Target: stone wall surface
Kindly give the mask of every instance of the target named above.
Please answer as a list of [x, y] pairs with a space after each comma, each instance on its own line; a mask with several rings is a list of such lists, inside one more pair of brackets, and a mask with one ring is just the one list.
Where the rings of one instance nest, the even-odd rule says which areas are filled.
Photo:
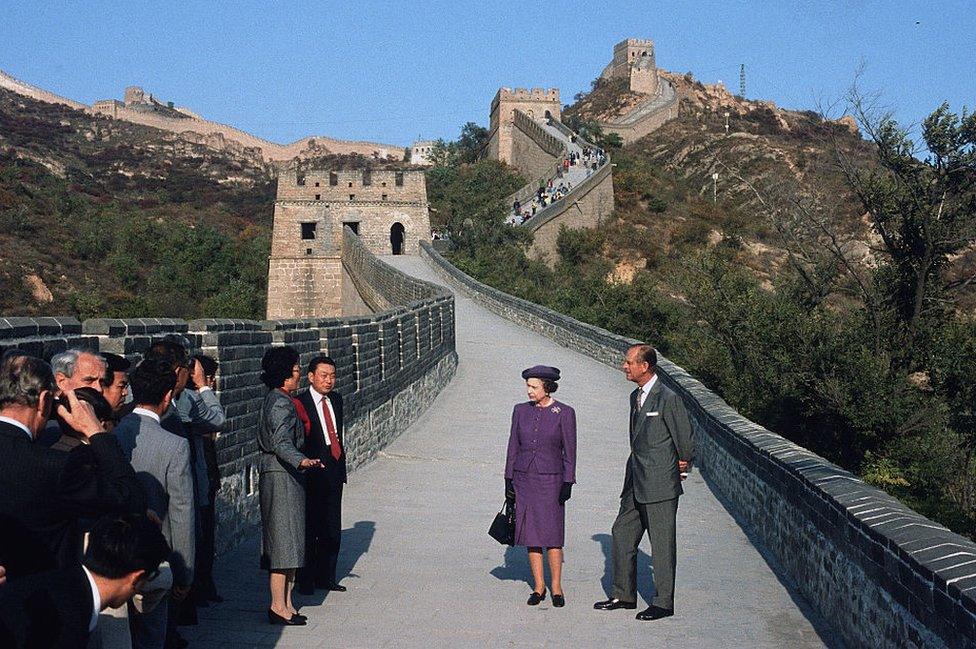
[[453, 295], [442, 288], [413, 279], [379, 261], [351, 234], [346, 246], [350, 253], [341, 266], [357, 286], [370, 286], [369, 301], [379, 312], [357, 317], [259, 321], [222, 319], [181, 320], [173, 319], [93, 319], [82, 322], [70, 317], [48, 318], [0, 318], [0, 352], [14, 347], [46, 359], [70, 346], [121, 353], [136, 361], [148, 348], [152, 340], [168, 333], [182, 333], [202, 352], [219, 359], [218, 395], [228, 417], [217, 444], [223, 485], [218, 496], [218, 547], [221, 552], [233, 547], [259, 521], [256, 435], [261, 405], [268, 389], [259, 380], [261, 358], [269, 345], [290, 344], [300, 352], [303, 365], [315, 354], [327, 353], [337, 361], [337, 389], [345, 396], [345, 442], [350, 468], [363, 464], [418, 418], [454, 374], [456, 363]]
[[[785, 574], [852, 647], [976, 647], [976, 545], [904, 506], [890, 495], [868, 485], [846, 471], [745, 418], [675, 364], [660, 356], [659, 373], [663, 381], [683, 398], [693, 422], [697, 443], [696, 463], [725, 500], [726, 506], [769, 552]], [[422, 253], [448, 282], [491, 311], [606, 364], [617, 366], [633, 341], [483, 285], [454, 267], [426, 244]]]
[[562, 142], [546, 131], [533, 118], [516, 109], [514, 123], [511, 132], [511, 159], [507, 161], [518, 169], [525, 178], [533, 179], [553, 175], [556, 163], [561, 162], [566, 150]]

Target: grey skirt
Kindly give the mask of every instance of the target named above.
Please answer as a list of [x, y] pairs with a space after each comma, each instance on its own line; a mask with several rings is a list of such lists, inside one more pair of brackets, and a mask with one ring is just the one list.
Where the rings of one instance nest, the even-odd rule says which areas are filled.
[[304, 566], [305, 558], [305, 491], [301, 483], [290, 474], [285, 472], [262, 472], [259, 477], [260, 503], [262, 526], [262, 567], [272, 570], [287, 570]]

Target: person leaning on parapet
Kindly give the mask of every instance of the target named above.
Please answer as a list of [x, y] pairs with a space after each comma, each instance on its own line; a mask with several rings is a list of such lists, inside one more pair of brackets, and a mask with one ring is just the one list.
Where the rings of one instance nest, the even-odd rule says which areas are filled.
[[55, 406], [56, 383], [51, 367], [43, 360], [23, 355], [6, 355], [0, 365], [0, 531], [0, 557], [11, 582], [20, 577], [77, 562], [81, 556], [82, 540], [77, 525], [79, 519], [117, 512], [145, 512], [146, 499], [131, 466], [127, 463], [115, 438], [106, 432], [89, 405], [79, 400], [73, 390], [65, 391], [56, 407], [62, 418], [89, 442], [69, 452], [56, 451], [35, 443]]
[[301, 594], [312, 594], [314, 588], [343, 592], [347, 589], [339, 584], [336, 575], [337, 561], [341, 543], [341, 510], [343, 487], [347, 480], [346, 457], [343, 444], [343, 396], [334, 389], [336, 378], [336, 363], [330, 356], [318, 355], [309, 361], [307, 377], [311, 386], [297, 397], [309, 418], [309, 432], [303, 452], [308, 457], [321, 460], [325, 467], [324, 471], [311, 471], [306, 476], [306, 566], [298, 571], [298, 587]]
[[[169, 561], [173, 580], [171, 599], [181, 601], [186, 597], [193, 582], [195, 535], [194, 495], [190, 464], [190, 449], [186, 440], [165, 430], [160, 423], [161, 416], [169, 407], [177, 378], [170, 360], [146, 357], [129, 376], [135, 408], [119, 422], [114, 431], [148, 495], [150, 508], [162, 522], [162, 531], [172, 550]], [[133, 647], [162, 648], [167, 638], [169, 613], [167, 603], [161, 603], [150, 610], [136, 614], [131, 618]]]
[[309, 418], [300, 401], [290, 396], [299, 386], [301, 375], [298, 352], [291, 346], [269, 348], [263, 355], [261, 380], [269, 389], [262, 407], [257, 440], [260, 453], [259, 491], [262, 529], [262, 566], [269, 570], [269, 587], [271, 602], [267, 614], [269, 623], [279, 625], [306, 625], [307, 619], [292, 607], [291, 593], [296, 570], [305, 564], [305, 508], [304, 471], [323, 469], [321, 460], [307, 457], [301, 450], [310, 431]]
[[628, 349], [623, 365], [626, 378], [639, 386], [630, 394], [630, 437], [631, 453], [627, 463], [619, 512], [612, 529], [613, 592], [610, 599], [595, 603], [594, 608], [601, 610], [636, 609], [636, 561], [639, 542], [646, 530], [652, 547], [653, 577], [656, 593], [648, 608], [637, 614], [637, 620], [655, 620], [673, 615], [676, 559], [676, 515], [679, 497], [683, 492], [681, 485], [690, 467], [694, 453], [694, 441], [691, 423], [681, 398], [662, 384], [657, 375], [657, 355], [651, 345], [637, 344]]
[[121, 607], [131, 598], [138, 588], [154, 575], [169, 549], [158, 528], [143, 516], [130, 514], [103, 518], [94, 523], [82, 563], [24, 577], [0, 589], [0, 646], [11, 649], [77, 649], [84, 647], [99, 620], [99, 612], [111, 607]]

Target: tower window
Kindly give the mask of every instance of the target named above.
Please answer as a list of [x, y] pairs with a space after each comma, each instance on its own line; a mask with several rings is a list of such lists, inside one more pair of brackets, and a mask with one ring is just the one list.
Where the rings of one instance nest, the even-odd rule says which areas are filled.
[[384, 194], [381, 195], [381, 199], [382, 201], [386, 201], [388, 197], [388, 195], [384, 193]]
[[321, 194], [315, 194], [315, 200], [317, 201], [321, 200]]
[[315, 222], [301, 222], [301, 236], [302, 240], [314, 240], [315, 236], [317, 223]]
[[363, 186], [371, 186], [371, 170], [365, 168], [362, 173], [362, 182]]
[[349, 194], [349, 200], [351, 201], [355, 200], [355, 194]]
[[395, 173], [395, 186], [404, 186], [404, 176], [403, 172], [399, 171]]
[[319, 187], [320, 186], [320, 182], [316, 181], [318, 182], [315, 182], [315, 187]]
[[330, 186], [337, 186], [338, 182], [338, 177], [336, 173], [334, 172], [330, 172], [329, 178], [329, 182]]

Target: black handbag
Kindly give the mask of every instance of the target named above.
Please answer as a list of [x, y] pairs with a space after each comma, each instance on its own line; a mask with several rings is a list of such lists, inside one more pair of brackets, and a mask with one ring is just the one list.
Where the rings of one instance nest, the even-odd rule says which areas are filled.
[[507, 501], [500, 512], [497, 513], [489, 528], [488, 533], [491, 537], [503, 545], [513, 546], [515, 541], [515, 516], [514, 505]]

